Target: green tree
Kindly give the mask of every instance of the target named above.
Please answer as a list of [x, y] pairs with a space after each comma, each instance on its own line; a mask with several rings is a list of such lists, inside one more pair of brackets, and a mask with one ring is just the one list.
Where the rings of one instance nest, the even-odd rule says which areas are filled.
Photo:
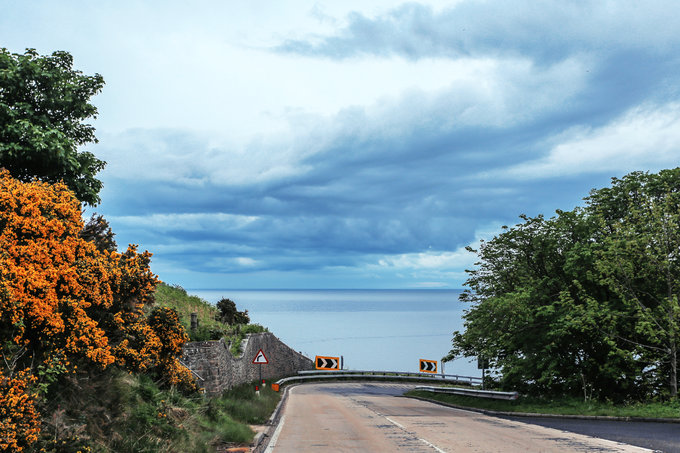
[[40, 180], [50, 183], [62, 181], [74, 192], [79, 200], [90, 205], [95, 205], [100, 202], [99, 194], [103, 183], [94, 177], [105, 166], [105, 162], [98, 159], [90, 152], [79, 152], [77, 147], [97, 141], [93, 126], [84, 122], [91, 118], [96, 118], [97, 110], [89, 101], [91, 97], [100, 92], [104, 84], [103, 78], [98, 74], [87, 76], [72, 68], [73, 58], [68, 52], [59, 51], [47, 56], [41, 56], [33, 49], [27, 49], [24, 54], [13, 54], [3, 47], [0, 51], [0, 167], [6, 168], [12, 176], [24, 182]]
[[445, 360], [460, 356], [486, 356], [499, 373], [501, 385], [546, 394], [581, 392], [585, 398], [592, 396], [618, 399], [643, 398], [668, 392], [677, 398], [677, 369], [680, 322], [680, 168], [653, 173], [635, 172], [618, 179], [613, 177], [611, 187], [591, 191], [584, 207], [567, 212], [559, 211], [552, 219], [521, 217], [525, 222], [508, 229], [473, 251], [480, 257], [476, 269], [470, 270], [463, 299], [473, 304], [464, 316], [466, 330], [454, 333], [452, 350]]
[[533, 218], [522, 216], [524, 223], [508, 228], [490, 241], [482, 243], [477, 253], [480, 259], [466, 283], [469, 288], [461, 298], [474, 304], [465, 314], [465, 332], [454, 332], [453, 347], [446, 360], [459, 356], [486, 356], [501, 375], [501, 386], [544, 394], [581, 394], [585, 399], [593, 396], [619, 398], [621, 393], [638, 391], [635, 377], [642, 371], [633, 354], [611, 339], [624, 327], [622, 318], [609, 315], [619, 302], [615, 294], [599, 280], [595, 269], [596, 231], [597, 224], [581, 209], [567, 212], [559, 211], [557, 216], [547, 220], [541, 216]]
[[677, 377], [678, 335], [680, 331], [680, 167], [655, 174], [636, 172], [619, 179], [614, 178], [612, 188], [592, 192], [588, 200], [593, 213], [599, 216], [603, 229], [609, 233], [599, 254], [598, 267], [605, 280], [628, 306], [628, 314], [636, 319], [635, 327], [622, 339], [638, 347], [639, 354], [645, 357], [654, 373], [668, 381], [671, 396], [676, 397], [678, 392]]
[[248, 315], [248, 311], [246, 310], [242, 312], [238, 311], [235, 302], [227, 298], [223, 298], [216, 304], [219, 311], [219, 317], [222, 322], [232, 325], [235, 324], [248, 324], [250, 320]]
[[221, 298], [217, 303], [217, 307], [219, 311], [220, 320], [228, 324], [233, 324], [237, 311], [235, 302], [230, 299], [226, 298]]

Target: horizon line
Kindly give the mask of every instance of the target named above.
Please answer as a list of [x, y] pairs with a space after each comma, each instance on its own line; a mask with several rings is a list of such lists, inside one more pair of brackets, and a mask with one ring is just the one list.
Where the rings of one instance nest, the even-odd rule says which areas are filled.
[[221, 290], [230, 291], [464, 291], [464, 288], [438, 287], [385, 288], [232, 288], [216, 287], [212, 288], [186, 287], [179, 285], [176, 286], [180, 286], [186, 290], [192, 290], [215, 291]]

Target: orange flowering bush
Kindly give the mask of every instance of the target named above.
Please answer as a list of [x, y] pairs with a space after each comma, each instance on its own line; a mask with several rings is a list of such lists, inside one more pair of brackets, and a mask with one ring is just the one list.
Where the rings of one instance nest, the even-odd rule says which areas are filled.
[[97, 310], [97, 319], [107, 332], [116, 363], [128, 371], [143, 372], [155, 366], [161, 346], [161, 341], [148, 323], [144, 313], [144, 306], [153, 303], [153, 294], [159, 281], [149, 268], [151, 254], [147, 252], [137, 254], [136, 246], [132, 245], [122, 254], [113, 253], [109, 271], [113, 294], [110, 306]]
[[30, 392], [29, 385], [35, 380], [26, 369], [10, 377], [5, 375], [0, 370], [0, 451], [20, 452], [37, 440], [40, 429], [40, 423], [34, 403], [36, 395]]
[[196, 392], [198, 388], [190, 371], [180, 363], [177, 357], [181, 354], [183, 345], [190, 339], [180, 321], [178, 314], [174, 309], [166, 307], [160, 307], [154, 309], [148, 317], [148, 323], [154, 331], [159, 339], [161, 344], [158, 358], [157, 371], [160, 376], [166, 380], [168, 384], [176, 386], [187, 392]]
[[110, 284], [108, 258], [96, 250], [94, 245], [78, 238], [78, 233], [82, 226], [79, 203], [63, 184], [52, 186], [40, 182], [22, 183], [12, 178], [4, 170], [0, 174], [0, 332], [3, 342], [9, 341], [34, 353], [29, 359], [53, 363], [54, 358], [83, 360], [103, 368], [114, 361], [105, 332], [86, 312], [93, 307], [108, 308], [112, 302], [112, 288]]
[[[153, 294], [159, 281], [149, 268], [151, 253], [137, 253], [136, 246], [130, 246], [123, 254], [100, 246], [78, 235], [83, 228], [79, 202], [64, 184], [24, 183], [14, 179], [4, 170], [0, 169], [0, 349], [6, 373], [0, 369], [0, 410], [7, 407], [0, 420], [0, 449], [30, 444], [36, 438], [32, 422], [35, 418], [34, 398], [28, 389], [37, 377], [39, 388], [44, 390], [62, 374], [74, 371], [78, 367], [102, 369], [114, 363], [130, 371], [142, 372], [151, 370], [166, 382], [189, 390], [196, 389], [190, 374], [176, 359], [188, 338], [175, 313], [154, 312], [148, 320], [144, 315], [144, 306], [153, 302]], [[4, 432], [12, 425], [18, 430], [14, 438]], [[16, 374], [16, 368], [30, 370]]]

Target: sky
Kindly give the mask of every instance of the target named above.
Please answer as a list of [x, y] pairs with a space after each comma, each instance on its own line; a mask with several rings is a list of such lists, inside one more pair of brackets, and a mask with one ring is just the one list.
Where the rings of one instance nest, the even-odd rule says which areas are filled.
[[101, 73], [107, 85], [92, 101], [100, 111], [93, 123], [100, 142], [83, 147], [109, 163], [98, 176], [103, 182], [102, 203], [93, 210], [108, 219], [121, 249], [131, 242], [153, 253], [152, 269], [163, 281], [189, 288], [273, 289], [278, 288], [461, 288], [477, 257], [464, 249], [519, 222], [519, 214], [552, 216], [557, 209], [573, 210], [590, 191], [632, 171], [654, 171], [678, 166], [680, 155], [680, 4], [676, 1], [426, 1], [406, 2], [374, 0], [312, 1], [297, 0], [95, 1], [2, 0], [0, 7], [0, 46], [18, 54], [31, 47], [45, 55], [61, 49], [73, 54], [75, 68], [89, 75]]

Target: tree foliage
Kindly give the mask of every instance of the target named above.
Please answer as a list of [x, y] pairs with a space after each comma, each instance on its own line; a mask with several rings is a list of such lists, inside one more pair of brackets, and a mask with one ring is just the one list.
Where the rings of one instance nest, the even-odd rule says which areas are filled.
[[59, 379], [73, 373], [97, 373], [114, 364], [128, 371], [146, 371], [161, 382], [190, 391], [198, 390], [190, 372], [176, 360], [182, 345], [188, 338], [174, 310], [161, 309], [146, 317], [144, 308], [153, 305], [153, 293], [159, 280], [149, 269], [151, 253], [138, 253], [134, 245], [121, 254], [80, 237], [83, 229], [79, 202], [64, 184], [49, 184], [37, 181], [24, 183], [13, 178], [4, 169], [0, 173], [0, 355], [0, 400], [14, 401], [17, 413], [12, 416], [26, 424], [23, 437], [14, 439], [18, 445], [31, 443], [35, 438], [32, 425], [35, 395], [49, 396], [52, 388], [58, 388]]
[[678, 338], [680, 267], [677, 254], [680, 249], [680, 168], [653, 174], [637, 172], [612, 181], [612, 187], [592, 191], [584, 206], [568, 212], [560, 211], [552, 218], [521, 216], [524, 222], [504, 231], [475, 250], [479, 258], [476, 269], [470, 271], [462, 299], [474, 305], [464, 315], [465, 331], [454, 333], [453, 347], [446, 359], [462, 356], [486, 356], [497, 371], [500, 385], [543, 394], [580, 394], [585, 398], [639, 399], [668, 392], [674, 397], [677, 393], [676, 355]]
[[216, 305], [219, 311], [220, 321], [230, 325], [239, 324], [248, 324], [250, 320], [247, 310], [243, 311], [238, 311], [235, 302], [227, 298], [223, 298], [218, 301]]
[[680, 169], [664, 170], [657, 174], [636, 172], [619, 179], [614, 179], [612, 188], [595, 192], [589, 198], [591, 207], [601, 220], [603, 229], [608, 232], [598, 260], [598, 268], [603, 278], [626, 305], [627, 312], [636, 319], [633, 332], [627, 336], [634, 339], [639, 353], [649, 365], [648, 373], [654, 373], [659, 376], [666, 376], [672, 396], [677, 396], [677, 361], [680, 326]]
[[94, 206], [100, 201], [98, 194], [103, 185], [95, 176], [106, 164], [89, 152], [79, 152], [77, 147], [90, 143], [97, 142], [92, 125], [85, 123], [88, 119], [96, 117], [97, 109], [89, 102], [91, 97], [100, 92], [104, 84], [103, 78], [98, 74], [88, 76], [72, 68], [73, 58], [68, 52], [59, 51], [47, 56], [42, 56], [30, 48], [23, 54], [14, 54], [3, 48], [0, 52], [0, 167], [4, 167], [16, 178], [25, 182], [37, 179], [52, 183], [63, 181], [76, 195], [79, 200]]
[[89, 220], [80, 231], [79, 235], [81, 238], [94, 243], [99, 251], [107, 251], [112, 252], [117, 250], [117, 245], [114, 238], [115, 235], [112, 230], [107, 220], [101, 215], [92, 214], [91, 218]]

